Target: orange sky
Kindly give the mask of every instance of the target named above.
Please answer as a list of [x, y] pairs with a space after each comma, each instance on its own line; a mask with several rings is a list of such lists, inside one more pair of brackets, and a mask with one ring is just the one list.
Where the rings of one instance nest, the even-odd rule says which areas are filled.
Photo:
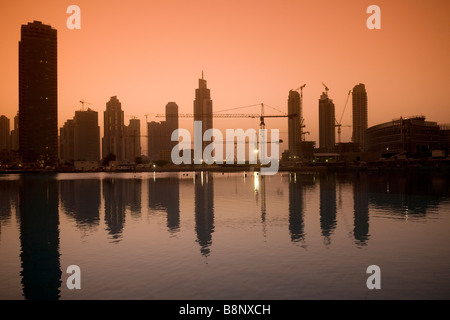
[[[65, 0], [15, 1], [1, 1], [1, 58], [2, 75], [0, 89], [1, 102], [0, 112], [12, 120], [18, 109], [18, 46], [21, 25], [37, 19], [58, 29], [58, 74], [59, 126], [74, 115], [82, 98], [94, 104], [89, 107], [99, 112], [99, 121], [102, 126], [104, 106], [111, 96], [117, 95], [127, 116], [126, 123], [131, 116], [140, 117], [144, 136], [145, 113], [163, 113], [167, 102], [175, 100], [181, 113], [192, 113], [195, 87], [203, 69], [212, 95], [214, 111], [230, 108], [262, 103], [287, 111], [288, 91], [304, 84], [304, 117], [309, 140], [318, 140], [318, 100], [323, 88], [322, 81], [330, 88], [329, 94], [336, 104], [336, 115], [340, 117], [348, 90], [362, 81], [367, 87], [369, 108], [369, 126], [401, 116], [423, 114], [431, 121], [450, 124], [450, 106], [448, 100], [450, 77], [450, 2], [445, 0], [426, 1], [336, 0], [146, 0], [139, 1]], [[215, 119], [214, 128], [258, 128], [258, 119]], [[381, 30], [370, 30], [366, 28], [367, 6], [375, 4], [381, 8]], [[81, 30], [70, 30], [66, 27], [67, 7], [76, 3], [81, 9]], [[286, 143], [287, 119], [266, 119], [266, 128], [278, 128]], [[351, 124], [351, 99], [343, 119], [343, 124]], [[351, 128], [342, 128], [342, 141], [350, 141]], [[179, 126], [191, 129], [193, 120], [189, 118], [181, 121]], [[258, 107], [238, 112], [259, 113]], [[150, 115], [149, 120], [164, 120]], [[288, 147], [285, 142], [279, 153]], [[270, 108], [265, 113], [277, 113]], [[147, 149], [143, 140], [143, 152]]]

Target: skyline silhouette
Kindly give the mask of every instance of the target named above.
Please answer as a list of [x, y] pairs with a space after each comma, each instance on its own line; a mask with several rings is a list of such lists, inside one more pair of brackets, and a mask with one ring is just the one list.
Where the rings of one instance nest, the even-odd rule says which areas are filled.
[[[139, 11], [129, 4], [105, 4], [111, 15], [105, 21], [102, 2], [80, 4], [82, 15], [81, 30], [70, 30], [64, 25], [67, 18], [64, 5], [55, 1], [46, 1], [38, 5], [21, 6], [16, 2], [1, 3], [1, 9], [9, 14], [5, 21], [4, 60], [9, 62], [3, 65], [5, 77], [0, 90], [5, 102], [1, 112], [12, 120], [17, 110], [17, 31], [20, 25], [38, 19], [58, 29], [58, 64], [59, 127], [80, 108], [79, 100], [86, 99], [93, 103], [93, 110], [101, 112], [107, 98], [114, 95], [120, 97], [129, 115], [134, 115], [143, 120], [144, 114], [161, 112], [168, 101], [177, 102], [181, 113], [191, 112], [194, 86], [200, 70], [204, 70], [210, 86], [214, 91], [214, 109], [218, 110], [263, 102], [281, 109], [286, 109], [288, 91], [303, 83], [307, 83], [304, 93], [303, 115], [311, 140], [318, 141], [317, 100], [322, 90], [321, 81], [327, 83], [338, 114], [343, 110], [347, 91], [360, 82], [365, 83], [369, 94], [369, 126], [402, 116], [426, 113], [427, 119], [448, 122], [449, 116], [443, 83], [449, 83], [449, 75], [444, 72], [447, 61], [448, 43], [445, 39], [449, 24], [444, 13], [448, 11], [450, 5], [442, 0], [429, 4], [412, 4], [408, 1], [381, 4], [382, 29], [369, 31], [364, 24], [367, 17], [364, 5], [345, 1], [338, 4], [328, 1], [309, 3], [295, 1], [259, 3], [251, 1], [240, 5], [240, 11], [232, 10], [234, 3], [216, 4], [201, 1], [186, 7], [182, 15], [175, 10], [177, 2], [157, 2], [139, 7]], [[272, 119], [266, 126], [282, 128], [287, 119]], [[239, 127], [257, 127], [250, 121], [237, 120]], [[350, 141], [351, 131], [342, 128], [342, 141]], [[118, 43], [122, 49], [104, 51], [108, 43]], [[180, 127], [191, 128], [191, 120], [180, 120]], [[343, 123], [351, 124], [351, 112], [345, 112]], [[333, 49], [326, 52], [320, 49], [324, 40]], [[147, 32], [148, 36], [146, 40], [131, 35]], [[325, 22], [318, 27], [316, 18], [319, 14]], [[165, 22], [169, 17], [177, 22], [168, 26]], [[228, 127], [230, 122], [222, 120], [219, 127]], [[141, 120], [141, 131], [145, 133], [146, 128]], [[229, 24], [230, 18], [234, 18], [234, 26]], [[434, 81], [421, 81], [427, 77]], [[192, 16], [188, 21], [183, 15]], [[103, 129], [102, 118], [99, 124]]]

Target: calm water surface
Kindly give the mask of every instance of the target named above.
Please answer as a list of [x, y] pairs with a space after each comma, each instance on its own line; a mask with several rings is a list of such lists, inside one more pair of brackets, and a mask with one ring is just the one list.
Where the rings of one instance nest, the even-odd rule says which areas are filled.
[[[0, 175], [0, 299], [305, 299], [450, 299], [450, 178], [442, 173], [405, 172], [395, 173], [368, 172], [352, 173], [283, 173], [262, 177], [253, 173], [92, 173], [41, 175]], [[368, 290], [366, 268], [377, 264], [381, 270], [381, 290]], [[81, 290], [69, 290], [66, 285], [69, 265], [78, 265], [81, 270]]]

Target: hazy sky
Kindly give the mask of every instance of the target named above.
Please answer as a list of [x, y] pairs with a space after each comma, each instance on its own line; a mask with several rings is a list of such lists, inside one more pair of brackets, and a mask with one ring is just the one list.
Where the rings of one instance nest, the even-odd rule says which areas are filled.
[[[148, 120], [164, 120], [153, 116], [163, 112], [168, 101], [177, 102], [180, 113], [192, 113], [194, 96], [202, 69], [211, 91], [214, 111], [262, 103], [287, 112], [288, 91], [304, 85], [304, 117], [309, 140], [318, 140], [318, 100], [323, 89], [322, 81], [330, 88], [329, 95], [335, 101], [337, 117], [341, 115], [348, 91], [359, 83], [364, 83], [368, 92], [369, 126], [404, 116], [422, 114], [432, 121], [450, 124], [450, 107], [448, 96], [450, 81], [450, 1], [378, 0], [364, 1], [304, 0], [155, 0], [135, 1], [72, 0], [34, 1], [1, 1], [0, 12], [2, 78], [0, 88], [1, 103], [0, 112], [12, 120], [18, 109], [18, 46], [21, 25], [37, 20], [58, 29], [58, 117], [60, 126], [81, 107], [80, 99], [94, 103], [88, 106], [99, 112], [99, 122], [102, 127], [104, 106], [110, 97], [116, 95], [122, 103], [127, 123], [132, 115], [141, 119], [142, 135], [146, 134], [144, 115], [150, 113]], [[258, 128], [259, 119], [216, 119], [213, 126], [223, 130], [227, 128]], [[373, 3], [381, 8], [381, 30], [368, 30], [366, 8]], [[66, 26], [68, 6], [73, 4], [81, 7], [81, 30], [69, 30]], [[287, 118], [265, 120], [267, 129], [278, 128], [287, 143]], [[343, 117], [343, 124], [351, 124], [351, 99]], [[342, 128], [342, 141], [350, 141], [351, 128]], [[180, 126], [191, 129], [193, 118], [180, 120]], [[259, 106], [235, 111], [245, 113], [259, 113]], [[278, 113], [268, 108], [265, 113]], [[280, 152], [288, 147], [285, 143]]]

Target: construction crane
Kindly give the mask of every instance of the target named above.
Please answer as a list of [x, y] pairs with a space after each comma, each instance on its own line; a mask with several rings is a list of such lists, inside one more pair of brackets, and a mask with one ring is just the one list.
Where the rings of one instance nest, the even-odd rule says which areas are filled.
[[85, 111], [84, 106], [86, 104], [91, 104], [92, 106], [92, 103], [82, 100], [78, 101], [82, 104], [81, 111]]
[[305, 126], [304, 124], [304, 120], [302, 115], [303, 107], [303, 89], [306, 85], [307, 84], [303, 84], [303, 85], [293, 91], [296, 91], [300, 90], [300, 126], [300, 139], [301, 139], [303, 135], [302, 130]]
[[148, 116], [154, 113], [149, 113], [144, 115], [146, 120], [146, 123], [148, 123]]
[[328, 95], [328, 93], [329, 89], [322, 81], [322, 85], [324, 86], [326, 93], [327, 97]]
[[[263, 103], [260, 104], [261, 110], [260, 114], [255, 114], [233, 113], [228, 114], [224, 113], [213, 113], [212, 116], [214, 118], [258, 118], [259, 116], [260, 122], [260, 129], [265, 129], [265, 118], [277, 118], [286, 117], [290, 118], [298, 116], [296, 114], [272, 114], [266, 115], [264, 111], [264, 107], [266, 106], [280, 112], [282, 111]], [[181, 118], [193, 118], [195, 114], [179, 114], [172, 116], [177, 116]], [[261, 140], [270, 143], [272, 142], [266, 140], [265, 131], [261, 131], [262, 135]], [[166, 117], [165, 114], [157, 114], [156, 117]], [[238, 109], [247, 107], [251, 107], [246, 105], [245, 107], [233, 108], [234, 109]], [[275, 143], [284, 142], [280, 140]], [[265, 150], [261, 150], [258, 152], [265, 152]], [[250, 105], [255, 106], [259, 104], [254, 104], [255, 105]], [[264, 144], [261, 145], [264, 146]]]
[[342, 119], [345, 112], [346, 107], [351, 93], [351, 90], [349, 90], [347, 97], [342, 114], [341, 115], [339, 122], [335, 119], [336, 124], [335, 125], [338, 129], [337, 128], [338, 136], [338, 142], [340, 145], [341, 141], [341, 127], [352, 127], [349, 125], [342, 125]]

